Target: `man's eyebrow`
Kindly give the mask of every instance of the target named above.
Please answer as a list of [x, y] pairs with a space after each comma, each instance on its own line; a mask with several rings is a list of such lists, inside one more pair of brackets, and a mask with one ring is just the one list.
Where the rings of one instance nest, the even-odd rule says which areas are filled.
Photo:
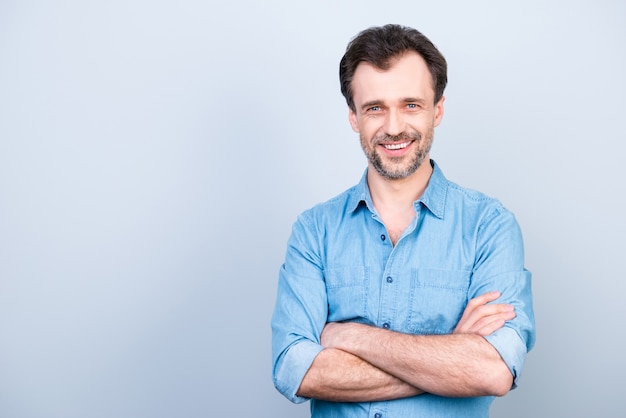
[[424, 99], [420, 98], [411, 97], [407, 97], [402, 100], [406, 103], [417, 103], [424, 104], [426, 101]]
[[363, 103], [361, 107], [362, 110], [365, 110], [370, 107], [376, 106], [380, 106], [384, 103], [382, 102], [384, 101], [376, 99], [378, 100], [373, 100]]

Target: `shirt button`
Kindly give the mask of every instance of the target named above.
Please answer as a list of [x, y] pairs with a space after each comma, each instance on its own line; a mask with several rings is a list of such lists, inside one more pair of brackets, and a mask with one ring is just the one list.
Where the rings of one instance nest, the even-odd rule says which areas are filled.
[[383, 233], [380, 237], [382, 241], [385, 241], [386, 239], [386, 237]]
[[377, 413], [373, 416], [376, 418], [382, 418], [382, 414], [378, 413]]
[[388, 323], [384, 323], [383, 326], [384, 329], [389, 329], [390, 327], [390, 325]]
[[387, 283], [391, 283], [393, 282], [393, 278], [390, 276], [389, 275], [386, 279]]

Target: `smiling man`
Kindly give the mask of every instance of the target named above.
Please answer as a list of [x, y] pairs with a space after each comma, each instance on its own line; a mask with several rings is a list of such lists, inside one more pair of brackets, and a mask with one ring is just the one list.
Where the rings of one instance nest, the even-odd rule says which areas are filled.
[[279, 278], [277, 300], [272, 322], [273, 338], [273, 375], [275, 387], [294, 403], [310, 400], [312, 417], [485, 417], [495, 396], [502, 396], [517, 385], [527, 352], [533, 347], [535, 335], [530, 273], [524, 268], [522, 236], [514, 216], [496, 200], [448, 181], [430, 156], [434, 130], [443, 119], [447, 63], [435, 46], [416, 29], [394, 25], [367, 29], [352, 39], [340, 64], [341, 90], [348, 104], [350, 125], [358, 135], [369, 164], [360, 182], [346, 192], [301, 214], [294, 225]]

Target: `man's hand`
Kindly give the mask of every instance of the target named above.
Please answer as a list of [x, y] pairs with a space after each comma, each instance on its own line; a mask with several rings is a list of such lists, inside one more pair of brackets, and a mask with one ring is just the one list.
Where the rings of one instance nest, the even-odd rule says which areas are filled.
[[501, 328], [507, 320], [513, 319], [516, 315], [513, 306], [508, 304], [488, 304], [500, 297], [501, 293], [497, 291], [492, 291], [479, 296], [469, 301], [467, 306], [453, 333], [456, 334], [474, 334], [486, 336]]
[[[513, 306], [508, 304], [492, 304], [488, 303], [500, 298], [501, 293], [497, 291], [492, 291], [479, 296], [469, 301], [462, 316], [453, 332], [455, 334], [476, 334], [482, 336], [487, 336], [503, 326], [506, 321], [512, 319], [516, 316]], [[341, 348], [341, 343], [346, 341], [349, 337], [352, 330], [359, 327], [359, 324], [351, 323], [327, 323], [321, 335], [321, 345], [326, 348]]]

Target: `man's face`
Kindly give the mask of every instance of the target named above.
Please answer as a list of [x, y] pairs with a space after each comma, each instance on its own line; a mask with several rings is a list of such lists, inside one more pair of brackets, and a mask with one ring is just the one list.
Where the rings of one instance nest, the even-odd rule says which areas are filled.
[[423, 58], [414, 52], [409, 52], [392, 61], [390, 69], [383, 71], [367, 63], [359, 64], [353, 76], [352, 85], [353, 96], [356, 112], [350, 110], [349, 117], [352, 129], [360, 135], [361, 144], [371, 166], [381, 176], [387, 179], [404, 179], [414, 174], [424, 161], [428, 161], [430, 148], [433, 140], [434, 127], [438, 126], [443, 116], [443, 97], [434, 105], [434, 90], [432, 86], [432, 77]]

